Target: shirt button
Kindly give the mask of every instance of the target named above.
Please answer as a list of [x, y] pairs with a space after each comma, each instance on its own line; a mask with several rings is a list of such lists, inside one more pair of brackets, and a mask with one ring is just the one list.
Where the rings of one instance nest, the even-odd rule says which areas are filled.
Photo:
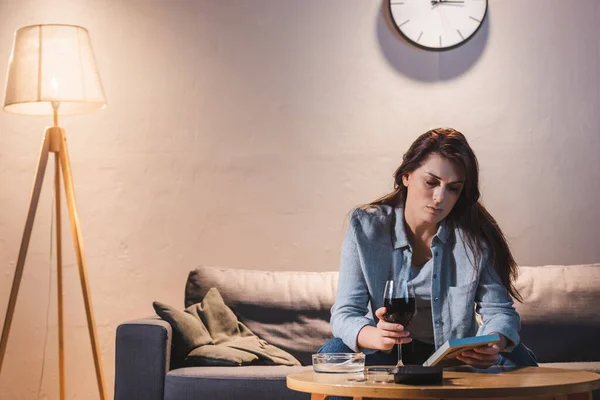
[[439, 299], [439, 297], [435, 297], [434, 300], [436, 303]]
[[433, 278], [436, 279], [437, 278], [437, 274], [433, 274]]
[[438, 257], [436, 256], [438, 256], [438, 252], [436, 250], [434, 253], [434, 256]]

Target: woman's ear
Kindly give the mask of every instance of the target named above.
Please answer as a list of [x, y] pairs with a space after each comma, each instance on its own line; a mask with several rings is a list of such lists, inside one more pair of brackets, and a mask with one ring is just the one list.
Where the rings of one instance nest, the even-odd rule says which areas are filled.
[[408, 187], [409, 185], [409, 180], [410, 174], [404, 174], [406, 175], [402, 175], [402, 182], [405, 187]]

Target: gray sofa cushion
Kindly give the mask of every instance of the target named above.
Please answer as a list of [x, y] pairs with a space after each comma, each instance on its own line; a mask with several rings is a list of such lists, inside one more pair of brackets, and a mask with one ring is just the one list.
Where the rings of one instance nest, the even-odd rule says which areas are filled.
[[523, 342], [533, 350], [540, 362], [591, 361], [600, 361], [600, 347], [597, 343], [600, 333], [600, 264], [583, 265], [530, 267], [521, 267], [516, 286], [524, 298], [524, 304], [515, 303], [515, 307], [521, 316], [522, 323], [521, 336]]
[[259, 337], [293, 355], [304, 365], [311, 365], [311, 354], [316, 352], [322, 344], [332, 337], [329, 321], [330, 317], [330, 309], [334, 301], [338, 272], [303, 272], [238, 270], [205, 266], [201, 266], [189, 274], [185, 295], [185, 307], [201, 301], [211, 287], [217, 287], [225, 302], [234, 312], [240, 321]]
[[164, 400], [176, 400], [233, 399], [237, 398], [252, 400], [275, 399], [310, 400], [310, 394], [293, 391], [286, 387], [286, 377], [289, 373], [303, 371], [313, 367], [265, 366], [245, 366], [243, 367], [202, 367], [182, 368], [170, 371], [165, 378], [165, 393]]

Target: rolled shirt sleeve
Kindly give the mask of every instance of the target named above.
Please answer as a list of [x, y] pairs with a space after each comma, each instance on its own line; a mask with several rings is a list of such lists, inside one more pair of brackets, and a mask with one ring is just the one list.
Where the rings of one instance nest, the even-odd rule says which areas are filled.
[[502, 351], [511, 352], [520, 342], [519, 329], [520, 331], [520, 317], [513, 305], [513, 301], [508, 291], [502, 283], [500, 277], [485, 257], [482, 264], [480, 281], [476, 296], [476, 310], [482, 316], [483, 324], [478, 333], [482, 335], [490, 334], [494, 332], [500, 333], [508, 339], [507, 347]]
[[339, 338], [354, 351], [362, 351], [367, 354], [373, 353], [377, 350], [359, 348], [357, 338], [360, 331], [366, 325], [376, 326], [374, 320], [366, 316], [369, 312], [369, 293], [368, 288], [361, 265], [360, 255], [357, 248], [355, 224], [356, 215], [352, 214], [351, 221], [342, 246], [339, 279], [335, 302], [331, 309], [331, 326], [333, 335]]

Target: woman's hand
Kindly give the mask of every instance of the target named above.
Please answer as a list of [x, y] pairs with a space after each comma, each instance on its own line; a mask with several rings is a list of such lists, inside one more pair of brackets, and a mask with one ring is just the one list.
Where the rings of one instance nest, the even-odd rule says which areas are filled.
[[472, 349], [461, 353], [455, 358], [467, 364], [473, 366], [477, 368], [487, 368], [497, 363], [498, 359], [498, 354], [500, 350], [499, 345], [494, 344], [490, 346], [483, 346]]
[[386, 322], [383, 318], [383, 316], [387, 310], [384, 306], [376, 310], [375, 314], [379, 321], [376, 327], [370, 326], [366, 326], [360, 331], [357, 339], [359, 347], [381, 350], [391, 350], [396, 344], [400, 344], [410, 343], [413, 339], [409, 337], [410, 332], [404, 330], [403, 325]]
[[503, 335], [499, 334], [501, 340], [496, 344], [489, 346], [483, 346], [475, 348], [472, 350], [466, 351], [455, 357], [466, 364], [471, 365], [477, 368], [487, 368], [497, 363], [499, 352], [507, 346], [507, 339]]

